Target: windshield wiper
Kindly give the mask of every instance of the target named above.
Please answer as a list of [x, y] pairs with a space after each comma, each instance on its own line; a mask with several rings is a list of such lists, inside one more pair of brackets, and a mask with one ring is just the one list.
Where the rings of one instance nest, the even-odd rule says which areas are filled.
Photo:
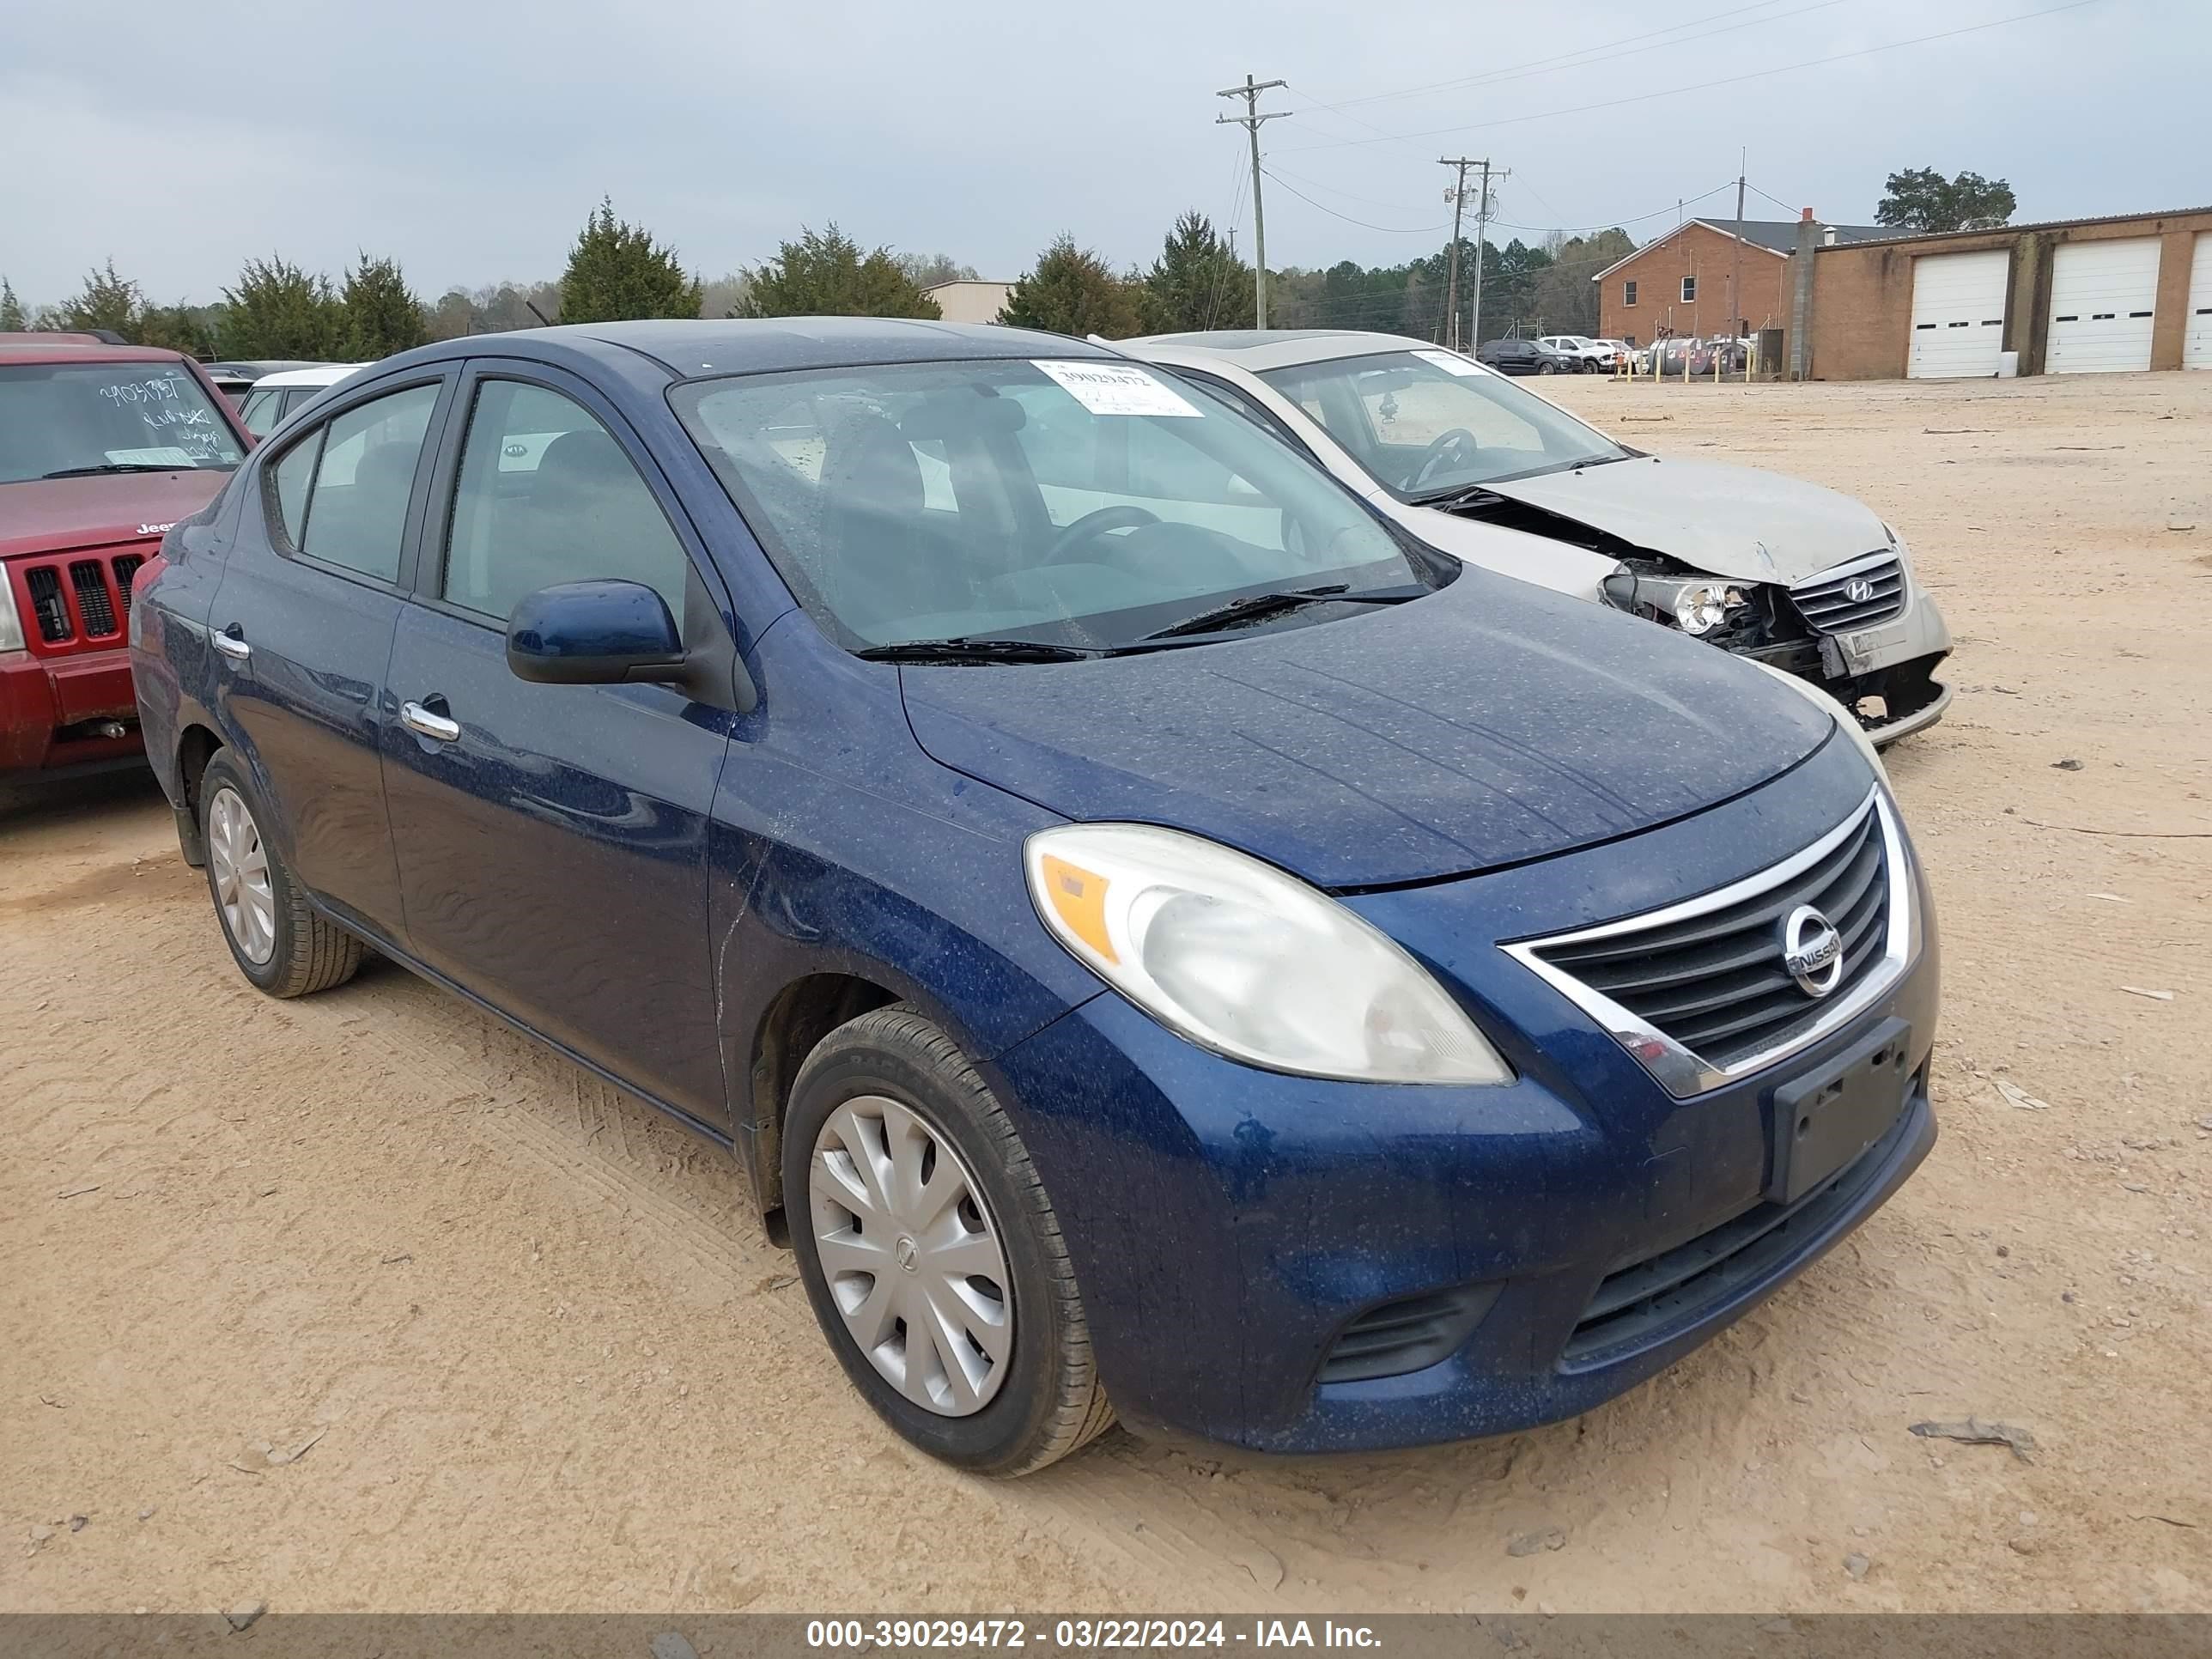
[[1420, 597], [1433, 590], [1425, 586], [1371, 590], [1360, 592], [1348, 592], [1348, 585], [1340, 583], [1297, 590], [1283, 590], [1243, 596], [1142, 636], [1142, 641], [1154, 641], [1215, 631], [1227, 626], [1318, 603], [1393, 604]]
[[167, 472], [198, 469], [191, 464], [161, 464], [131, 462], [128, 463], [107, 463], [62, 469], [44, 473], [42, 479], [55, 479], [86, 476], [144, 472]]
[[1462, 507], [1498, 501], [1503, 499], [1485, 485], [1471, 486], [1456, 486], [1451, 489], [1412, 498], [1410, 504], [1449, 512]]
[[945, 639], [904, 641], [863, 648], [853, 653], [866, 660], [917, 663], [939, 662], [1005, 663], [1061, 662], [1087, 659], [1099, 654], [1094, 651], [1042, 641], [1024, 640], [952, 637]]

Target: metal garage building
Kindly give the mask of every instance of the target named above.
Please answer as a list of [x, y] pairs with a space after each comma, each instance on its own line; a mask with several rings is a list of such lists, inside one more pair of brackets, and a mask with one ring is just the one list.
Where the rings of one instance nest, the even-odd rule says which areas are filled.
[[1996, 374], [2008, 356], [2021, 375], [2212, 367], [2212, 208], [1867, 241], [1826, 243], [1808, 216], [1790, 272], [1801, 325], [1787, 355], [1790, 374], [1829, 380], [1984, 377]]

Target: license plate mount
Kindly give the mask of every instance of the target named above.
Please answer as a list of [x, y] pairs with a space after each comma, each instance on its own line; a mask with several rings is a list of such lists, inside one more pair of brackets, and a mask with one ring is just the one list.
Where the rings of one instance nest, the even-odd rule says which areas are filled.
[[1771, 1145], [1766, 1197], [1776, 1203], [1793, 1204], [1821, 1184], [1871, 1146], [1895, 1121], [1905, 1101], [1911, 1031], [1905, 1020], [1887, 1018], [1821, 1069], [1777, 1086], [1771, 1095]]

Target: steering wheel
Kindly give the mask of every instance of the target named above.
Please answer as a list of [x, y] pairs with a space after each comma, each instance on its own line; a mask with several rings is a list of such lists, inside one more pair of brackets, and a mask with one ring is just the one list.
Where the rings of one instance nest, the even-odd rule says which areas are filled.
[[1114, 530], [1146, 526], [1160, 522], [1157, 514], [1134, 505], [1121, 504], [1093, 510], [1068, 525], [1054, 538], [1039, 562], [1047, 565], [1067, 562], [1066, 556], [1078, 547]]
[[1455, 451], [1462, 452], [1468, 460], [1472, 461], [1480, 442], [1466, 428], [1454, 428], [1441, 434], [1429, 444], [1414, 474], [1406, 486], [1408, 489], [1419, 488], [1437, 468], [1452, 456]]

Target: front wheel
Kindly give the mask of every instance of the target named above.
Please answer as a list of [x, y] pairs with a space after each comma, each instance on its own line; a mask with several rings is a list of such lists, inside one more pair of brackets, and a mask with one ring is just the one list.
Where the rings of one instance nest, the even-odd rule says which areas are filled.
[[919, 1449], [966, 1470], [1003, 1477], [1029, 1474], [1080, 1448], [1114, 1421], [1097, 1373], [1079, 1292], [1055, 1212], [1014, 1127], [986, 1082], [945, 1032], [904, 1005], [863, 1014], [825, 1036], [800, 1069], [783, 1133], [783, 1179], [793, 1244], [814, 1313], [850, 1380], [888, 1425]]
[[1538, 364], [1537, 372], [1540, 375], [1549, 375], [1555, 372], [1553, 365], [1547, 362]]

